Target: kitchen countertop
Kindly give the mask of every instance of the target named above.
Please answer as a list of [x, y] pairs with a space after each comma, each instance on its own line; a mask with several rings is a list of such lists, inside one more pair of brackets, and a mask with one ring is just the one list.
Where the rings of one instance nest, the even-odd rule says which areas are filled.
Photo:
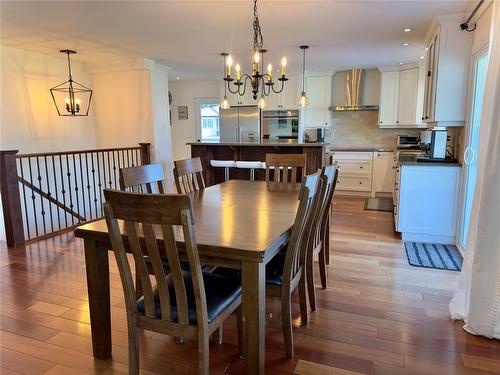
[[302, 143], [286, 141], [273, 141], [265, 142], [256, 143], [258, 142], [189, 142], [185, 145], [195, 145], [218, 146], [243, 146], [247, 147], [248, 146], [252, 147], [273, 146], [301, 147], [322, 147], [328, 145], [328, 143]]
[[401, 166], [437, 166], [442, 167], [440, 166], [453, 167], [460, 167], [462, 164], [455, 159], [446, 159], [443, 161], [421, 161], [417, 160], [417, 155], [400, 155], [397, 164]]
[[350, 147], [333, 147], [329, 150], [332, 152], [338, 151], [339, 152], [392, 152], [396, 149], [390, 148], [386, 148], [366, 147], [362, 148]]

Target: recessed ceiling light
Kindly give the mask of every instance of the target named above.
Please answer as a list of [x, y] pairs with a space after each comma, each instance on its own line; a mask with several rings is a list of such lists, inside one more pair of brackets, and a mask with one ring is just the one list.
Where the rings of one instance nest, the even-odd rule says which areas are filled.
[[418, 57], [421, 59], [424, 59], [426, 57], [422, 55], [423, 56]]
[[405, 63], [401, 62], [400, 61], [399, 65], [403, 65]]
[[413, 30], [410, 28], [406, 28], [405, 27], [404, 32], [409, 32]]
[[407, 46], [410, 44], [407, 42], [403, 42], [402, 44], [403, 46]]
[[176, 77], [177, 80], [180, 80], [180, 77]]
[[427, 51], [429, 50], [429, 47], [425, 47], [424, 50]]
[[318, 72], [318, 68], [316, 68], [315, 67], [314, 72]]

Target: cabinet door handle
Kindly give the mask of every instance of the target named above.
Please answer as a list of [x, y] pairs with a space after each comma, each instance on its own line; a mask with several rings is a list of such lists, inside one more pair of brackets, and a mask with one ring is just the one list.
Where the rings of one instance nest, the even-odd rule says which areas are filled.
[[399, 123], [398, 119], [396, 122], [397, 123]]
[[360, 169], [363, 169], [363, 166], [360, 166]]
[[360, 180], [359, 184], [362, 185], [362, 182]]
[[381, 124], [382, 124], [382, 121], [378, 122]]

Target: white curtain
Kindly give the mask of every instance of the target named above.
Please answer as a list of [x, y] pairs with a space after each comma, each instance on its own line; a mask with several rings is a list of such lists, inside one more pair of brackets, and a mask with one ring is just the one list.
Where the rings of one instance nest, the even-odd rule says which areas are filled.
[[478, 161], [478, 173], [464, 262], [457, 291], [450, 304], [450, 312], [453, 319], [462, 319], [466, 322], [464, 329], [473, 334], [500, 339], [500, 0], [493, 2], [493, 14], [490, 32], [489, 61], [480, 128], [480, 137]]

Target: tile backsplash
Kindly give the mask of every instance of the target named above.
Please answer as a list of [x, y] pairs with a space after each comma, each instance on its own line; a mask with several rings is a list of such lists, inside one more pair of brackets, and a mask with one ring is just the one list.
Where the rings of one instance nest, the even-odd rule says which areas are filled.
[[332, 134], [330, 142], [334, 147], [351, 148], [361, 148], [365, 147], [370, 148], [395, 148], [398, 134], [418, 133], [418, 130], [408, 129], [380, 129], [378, 125], [378, 111], [358, 111], [354, 112], [333, 112], [333, 121]]

